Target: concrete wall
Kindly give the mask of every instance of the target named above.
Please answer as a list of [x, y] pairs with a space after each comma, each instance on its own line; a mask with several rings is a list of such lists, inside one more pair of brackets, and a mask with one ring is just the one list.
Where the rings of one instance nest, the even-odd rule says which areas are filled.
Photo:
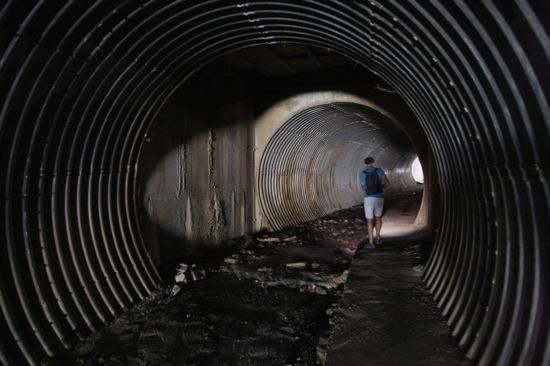
[[145, 242], [156, 264], [170, 262], [173, 257], [196, 255], [196, 247], [214, 245], [224, 238], [238, 236], [252, 229], [252, 153], [250, 139], [251, 104], [248, 100], [244, 86], [246, 79], [230, 73], [205, 69], [198, 78], [193, 78], [172, 97], [157, 117], [156, 121], [148, 133], [147, 142], [142, 153], [140, 169], [140, 195], [143, 205], [141, 217]]

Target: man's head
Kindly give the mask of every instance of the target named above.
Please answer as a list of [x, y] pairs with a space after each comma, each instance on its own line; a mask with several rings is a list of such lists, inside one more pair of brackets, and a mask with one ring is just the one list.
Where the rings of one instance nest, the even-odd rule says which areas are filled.
[[374, 158], [370, 157], [366, 157], [368, 158], [365, 158], [364, 163], [367, 165], [372, 165], [374, 162]]

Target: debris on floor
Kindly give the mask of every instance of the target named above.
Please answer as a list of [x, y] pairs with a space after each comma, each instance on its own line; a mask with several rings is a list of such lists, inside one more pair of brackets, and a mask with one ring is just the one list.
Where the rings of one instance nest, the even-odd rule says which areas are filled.
[[119, 316], [112, 324], [77, 345], [73, 351], [46, 362], [47, 365], [319, 365], [325, 365], [332, 319], [338, 300], [344, 292], [350, 265], [358, 245], [366, 238], [367, 232], [361, 207], [355, 207], [323, 218], [278, 232], [244, 236], [229, 240], [224, 244], [229, 250], [214, 264], [205, 265], [183, 261], [174, 266], [165, 288], [154, 293], [150, 298]]

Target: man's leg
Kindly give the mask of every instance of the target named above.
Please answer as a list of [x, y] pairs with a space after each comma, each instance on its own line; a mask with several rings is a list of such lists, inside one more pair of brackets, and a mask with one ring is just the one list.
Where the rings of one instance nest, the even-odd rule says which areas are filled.
[[371, 244], [371, 246], [374, 242], [374, 235], [373, 231], [374, 231], [373, 219], [367, 219], [368, 230], [369, 244]]
[[383, 212], [384, 198], [377, 198], [374, 207], [375, 224], [376, 230], [376, 243], [378, 244], [380, 241], [381, 232], [382, 224], [382, 216]]
[[365, 216], [367, 220], [369, 243], [368, 247], [373, 247], [374, 237], [373, 233], [374, 229], [374, 203], [372, 199], [373, 198], [365, 197], [364, 200], [364, 206]]
[[382, 225], [382, 217], [380, 216], [375, 216], [375, 220], [376, 234], [376, 241], [377, 243], [380, 241], [380, 237]]

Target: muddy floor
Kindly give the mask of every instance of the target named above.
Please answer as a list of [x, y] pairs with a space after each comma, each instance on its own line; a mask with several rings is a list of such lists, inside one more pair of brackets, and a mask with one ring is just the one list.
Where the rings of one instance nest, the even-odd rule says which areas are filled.
[[[362, 207], [355, 207], [281, 232], [250, 235], [228, 241], [223, 246], [225, 250], [213, 254], [207, 264], [182, 263], [172, 269], [172, 275], [165, 274], [167, 285], [141, 304], [125, 313], [112, 324], [78, 345], [74, 351], [48, 361], [49, 365], [326, 365], [329, 340], [339, 347], [348, 343], [345, 339], [352, 331], [344, 320], [353, 299], [354, 291], [345, 286], [353, 257], [356, 253], [362, 258], [370, 254], [359, 246], [367, 236]], [[424, 240], [413, 240], [397, 249], [413, 271], [421, 271], [429, 250], [429, 243]], [[387, 214], [388, 230], [412, 224], [411, 214], [413, 205], [410, 201], [398, 203], [389, 201]], [[358, 360], [369, 356], [359, 355]]]

